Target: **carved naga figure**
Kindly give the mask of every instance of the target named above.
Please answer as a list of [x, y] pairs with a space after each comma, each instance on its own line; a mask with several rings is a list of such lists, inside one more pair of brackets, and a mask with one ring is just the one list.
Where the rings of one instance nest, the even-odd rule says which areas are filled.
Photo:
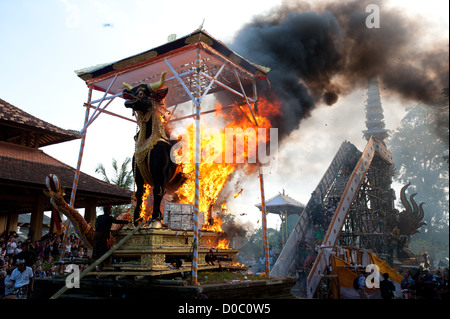
[[[65, 215], [70, 221], [74, 227], [77, 234], [87, 248], [92, 250], [94, 246], [95, 240], [95, 231], [78, 212], [78, 211], [69, 205], [64, 199], [64, 194], [58, 177], [53, 174], [49, 174], [46, 179], [46, 185], [48, 190], [44, 190], [45, 194], [50, 197], [50, 201], [53, 206], [61, 213]], [[107, 242], [108, 249], [113, 246], [114, 240], [111, 235]]]
[[404, 257], [411, 258], [415, 256], [408, 248], [410, 242], [413, 234], [419, 233], [419, 228], [427, 224], [422, 220], [424, 216], [423, 206], [423, 202], [418, 205], [413, 198], [418, 194], [411, 194], [408, 201], [405, 194], [406, 189], [411, 185], [409, 183], [403, 186], [400, 192], [400, 199], [405, 208], [403, 211], [399, 212], [397, 210], [394, 218], [390, 220], [390, 224], [392, 239], [392, 243], [397, 247], [398, 251], [399, 257]]
[[160, 79], [157, 83], [143, 84], [134, 87], [124, 82], [124, 86], [128, 88], [123, 91], [123, 97], [126, 101], [124, 102], [125, 107], [133, 109], [137, 116], [139, 128], [139, 132], [136, 139], [135, 150], [133, 158], [133, 169], [137, 188], [136, 193], [136, 206], [134, 212], [134, 217], [135, 225], [140, 217], [140, 208], [144, 191], [144, 183], [153, 187], [153, 196], [154, 200], [152, 218], [149, 222], [157, 221], [161, 221], [162, 217], [160, 209], [161, 202], [167, 187], [181, 181], [181, 168], [171, 160], [170, 155], [172, 144], [169, 138], [164, 125], [164, 117], [167, 112], [164, 107], [163, 100], [167, 94], [168, 88], [163, 88], [165, 81], [165, 76], [167, 72], [163, 72]]
[[401, 211], [398, 215], [398, 227], [401, 235], [409, 236], [415, 234], [419, 232], [420, 227], [426, 225], [426, 222], [422, 221], [424, 214], [423, 208], [424, 202], [420, 203], [418, 206], [414, 199], [417, 193], [410, 195], [409, 202], [408, 201], [405, 194], [406, 189], [410, 186], [409, 181], [401, 190], [400, 195], [401, 201], [405, 208], [405, 210]]

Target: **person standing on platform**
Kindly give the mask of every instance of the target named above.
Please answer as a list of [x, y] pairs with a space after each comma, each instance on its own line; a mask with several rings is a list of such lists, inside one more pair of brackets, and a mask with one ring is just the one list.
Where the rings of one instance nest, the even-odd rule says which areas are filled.
[[[111, 228], [112, 224], [128, 224], [129, 221], [122, 220], [118, 220], [111, 215], [112, 211], [112, 206], [104, 206], [103, 208], [104, 214], [97, 217], [95, 231], [95, 242], [93, 252], [93, 258], [98, 259], [107, 252], [107, 241], [110, 236]], [[99, 270], [102, 270], [103, 266], [102, 262], [98, 267]]]

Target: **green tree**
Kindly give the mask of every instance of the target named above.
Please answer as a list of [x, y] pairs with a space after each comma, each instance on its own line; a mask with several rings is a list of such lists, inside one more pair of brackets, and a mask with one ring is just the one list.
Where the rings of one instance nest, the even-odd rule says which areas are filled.
[[104, 165], [100, 163], [96, 168], [95, 172], [101, 175], [104, 181], [126, 189], [131, 190], [134, 183], [132, 170], [128, 167], [131, 162], [131, 158], [127, 157], [119, 167], [117, 160], [113, 158], [112, 160], [113, 176], [109, 178]]
[[[272, 228], [267, 228], [267, 234], [269, 246], [271, 251], [273, 251], [273, 254], [271, 254], [272, 260], [271, 267], [273, 266], [276, 260], [282, 249], [282, 245], [281, 232], [277, 230]], [[261, 258], [265, 258], [264, 251], [264, 246], [263, 231], [262, 227], [258, 227], [260, 228], [255, 229], [251, 236], [250, 235], [249, 241], [253, 243], [256, 248], [256, 251], [254, 251], [255, 260], [258, 262]]]
[[[132, 169], [128, 167], [131, 163], [131, 157], [126, 157], [123, 162], [123, 163], [119, 165], [116, 159], [112, 158], [112, 175], [113, 176], [109, 177], [103, 164], [98, 164], [95, 170], [95, 173], [100, 174], [103, 180], [104, 181], [126, 189], [128, 190], [132, 190], [134, 179]], [[113, 208], [113, 215], [116, 216], [122, 212], [131, 205], [120, 205]]]
[[[413, 240], [420, 240], [422, 244], [427, 242], [431, 245], [439, 244], [441, 251], [445, 249], [448, 257], [449, 198], [449, 167], [445, 157], [448, 153], [448, 99], [447, 106], [432, 107], [422, 104], [407, 108], [407, 113], [403, 119], [400, 126], [391, 136], [387, 143], [393, 154], [393, 158], [396, 168], [395, 180], [404, 186], [408, 181], [412, 183], [408, 190], [408, 194], [417, 193], [415, 200], [419, 202], [425, 202], [424, 208], [426, 225], [422, 228], [421, 233], [414, 236]], [[412, 243], [412, 247], [422, 246]], [[447, 236], [445, 240], [441, 239]]]

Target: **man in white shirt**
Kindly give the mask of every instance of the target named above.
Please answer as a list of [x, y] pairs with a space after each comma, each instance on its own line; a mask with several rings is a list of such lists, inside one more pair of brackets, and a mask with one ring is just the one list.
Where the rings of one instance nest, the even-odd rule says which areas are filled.
[[34, 283], [33, 272], [32, 268], [25, 265], [25, 260], [19, 259], [17, 262], [18, 268], [14, 269], [11, 275], [10, 280], [11, 283], [8, 288], [14, 288], [14, 293], [18, 299], [27, 299], [29, 295], [33, 292], [33, 287]]
[[17, 247], [17, 245], [16, 241], [14, 237], [11, 237], [7, 243], [6, 248], [6, 255], [13, 255]]

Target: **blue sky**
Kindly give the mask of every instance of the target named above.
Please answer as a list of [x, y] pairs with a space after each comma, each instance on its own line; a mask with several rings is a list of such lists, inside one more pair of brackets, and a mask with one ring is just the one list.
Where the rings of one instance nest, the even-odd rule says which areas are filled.
[[[249, 22], [254, 15], [266, 12], [283, 1], [237, 0], [217, 1], [209, 0], [199, 1], [91, 0], [0, 0], [0, 98], [39, 118], [66, 129], [81, 130], [84, 119], [83, 104], [86, 100], [88, 91], [83, 81], [76, 76], [74, 70], [102, 63], [115, 61], [150, 49], [166, 42], [169, 35], [183, 36], [197, 29], [205, 18], [204, 29], [216, 38], [227, 44], [243, 24]], [[318, 107], [298, 131], [293, 132], [290, 145], [286, 146], [281, 154], [279, 165], [283, 165], [283, 157], [299, 155], [298, 174], [266, 177], [266, 199], [285, 189], [287, 194], [304, 203], [322, 176], [343, 140], [349, 140], [362, 150], [365, 145], [361, 132], [364, 128], [364, 108], [365, 92], [355, 91], [332, 107]], [[113, 157], [121, 161], [127, 156], [132, 156], [134, 146], [132, 138], [136, 131], [135, 125], [103, 114], [88, 130], [82, 167], [82, 171], [95, 176], [94, 171], [98, 163], [102, 163], [108, 168]], [[430, 20], [430, 37], [439, 35], [448, 38], [448, 0], [402, 1], [391, 1], [392, 5], [399, 6], [412, 15], [420, 14]], [[248, 218], [253, 222], [259, 219], [258, 210], [252, 206], [260, 201], [258, 181], [252, 181], [233, 206], [239, 215], [241, 207], [249, 206]], [[45, 152], [76, 168], [80, 142], [74, 141], [60, 145], [43, 148]], [[394, 97], [385, 97], [383, 101], [387, 128], [395, 129], [404, 113], [404, 106], [399, 107]], [[123, 108], [123, 101], [114, 101], [108, 110], [130, 116], [130, 111]], [[356, 115], [361, 121], [349, 126], [346, 121]], [[328, 124], [328, 131], [323, 130], [324, 124]], [[279, 223], [275, 216], [271, 223]]]

